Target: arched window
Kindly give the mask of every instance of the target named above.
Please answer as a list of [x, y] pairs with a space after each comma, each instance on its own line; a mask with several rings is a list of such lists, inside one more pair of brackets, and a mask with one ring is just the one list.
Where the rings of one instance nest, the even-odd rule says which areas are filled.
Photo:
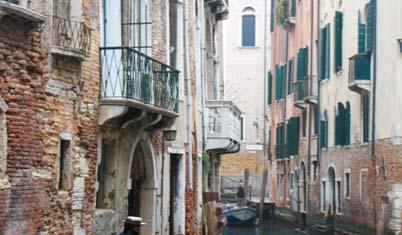
[[242, 15], [242, 46], [245, 47], [252, 47], [256, 46], [256, 22], [255, 11], [252, 7], [248, 7], [243, 10]]

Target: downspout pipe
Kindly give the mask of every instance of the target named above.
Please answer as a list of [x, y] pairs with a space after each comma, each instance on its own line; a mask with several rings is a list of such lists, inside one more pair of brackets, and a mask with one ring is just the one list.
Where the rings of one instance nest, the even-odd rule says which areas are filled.
[[267, 50], [267, 1], [264, 1], [264, 52], [264, 75], [263, 82], [264, 80], [263, 95], [263, 145], [263, 151], [264, 159], [266, 160], [268, 159], [267, 148], [267, 122], [266, 124], [267, 116], [267, 99], [268, 95], [267, 90], [267, 60], [268, 62], [267, 55], [268, 57]]
[[193, 149], [192, 136], [192, 125], [193, 121], [192, 114], [192, 93], [189, 66], [189, 45], [188, 39], [189, 41], [188, 32], [189, 34], [188, 26], [189, 12], [188, 5], [188, 1], [183, 1], [183, 12], [184, 10], [183, 27], [184, 53], [184, 80], [186, 84], [186, 100], [187, 122], [187, 130], [188, 152], [188, 174], [187, 184], [191, 190], [193, 186], [193, 162], [192, 158], [193, 152], [192, 154]]
[[[320, 96], [321, 94], [320, 83], [321, 85], [320, 70], [322, 61], [319, 59], [317, 59], [317, 87], [318, 113], [319, 123], [318, 127], [317, 140], [317, 166], [320, 166], [320, 162], [321, 146], [320, 148], [321, 142], [321, 124], [320, 126], [321, 120], [321, 100]], [[318, 43], [317, 54], [317, 58], [320, 58], [322, 45], [321, 45], [320, 24], [320, 0], [318, 0], [317, 5], [318, 3], [317, 10], [317, 32], [318, 38], [317, 36]]]
[[[310, 82], [309, 82], [311, 91], [313, 91], [313, 54], [314, 38], [313, 40], [314, 34], [314, 1], [310, 0], [311, 15], [310, 16], [310, 32], [311, 30], [310, 39], [310, 55], [309, 57], [311, 61], [310, 61], [309, 65], [310, 77], [309, 75]], [[308, 116], [308, 134], [307, 132], [308, 138], [307, 155], [308, 159], [307, 174], [305, 178], [305, 181], [311, 177], [311, 138], [312, 133], [311, 129], [312, 123], [312, 117], [311, 117], [314, 111], [314, 105], [310, 104], [308, 108], [309, 111]], [[307, 190], [307, 195], [304, 195], [306, 203], [306, 230], [308, 230], [307, 228], [307, 224], [309, 209], [309, 203], [310, 185], [307, 180], [306, 186]]]
[[[373, 162], [373, 169], [376, 170], [377, 163], [376, 152], [376, 115], [376, 94], [377, 86], [376, 88], [377, 72], [377, 0], [371, 0], [375, 10], [373, 14], [374, 19], [373, 20], [374, 23], [373, 28], [373, 51], [372, 49], [373, 57], [373, 83], [372, 106], [372, 125], [371, 140], [372, 138], [371, 147], [371, 159]], [[377, 231], [377, 211], [374, 207], [374, 226]], [[382, 164], [381, 168], [382, 170], [383, 176], [385, 179], [385, 169], [384, 160], [382, 160]], [[373, 174], [374, 180], [374, 188], [376, 188], [377, 173], [376, 172]], [[378, 195], [374, 195], [374, 206], [377, 202], [376, 196]]]

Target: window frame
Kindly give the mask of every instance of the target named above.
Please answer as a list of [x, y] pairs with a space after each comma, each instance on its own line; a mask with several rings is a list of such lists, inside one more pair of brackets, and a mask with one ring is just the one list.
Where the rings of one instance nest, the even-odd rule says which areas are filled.
[[[240, 19], [240, 47], [243, 48], [256, 48], [257, 46], [257, 31], [258, 33], [257, 26], [257, 15], [255, 9], [252, 7], [248, 6], [248, 7], [243, 8]], [[245, 37], [244, 38], [245, 34], [244, 22], [245, 17], [253, 17], [254, 21], [254, 41], [253, 45], [245, 45], [244, 41]]]

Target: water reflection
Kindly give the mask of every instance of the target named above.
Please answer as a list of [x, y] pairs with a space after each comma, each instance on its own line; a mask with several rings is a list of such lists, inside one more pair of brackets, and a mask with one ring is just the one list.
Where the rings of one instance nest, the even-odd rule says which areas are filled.
[[294, 227], [288, 224], [281, 223], [277, 222], [266, 222], [260, 227], [226, 227], [224, 231], [224, 235], [287, 235], [298, 234], [298, 233], [294, 231]]

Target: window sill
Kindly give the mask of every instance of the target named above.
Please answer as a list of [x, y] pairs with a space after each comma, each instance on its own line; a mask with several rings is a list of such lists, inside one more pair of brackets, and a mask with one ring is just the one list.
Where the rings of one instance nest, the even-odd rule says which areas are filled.
[[261, 47], [255, 46], [240, 46], [237, 48], [242, 49], [258, 49]]

